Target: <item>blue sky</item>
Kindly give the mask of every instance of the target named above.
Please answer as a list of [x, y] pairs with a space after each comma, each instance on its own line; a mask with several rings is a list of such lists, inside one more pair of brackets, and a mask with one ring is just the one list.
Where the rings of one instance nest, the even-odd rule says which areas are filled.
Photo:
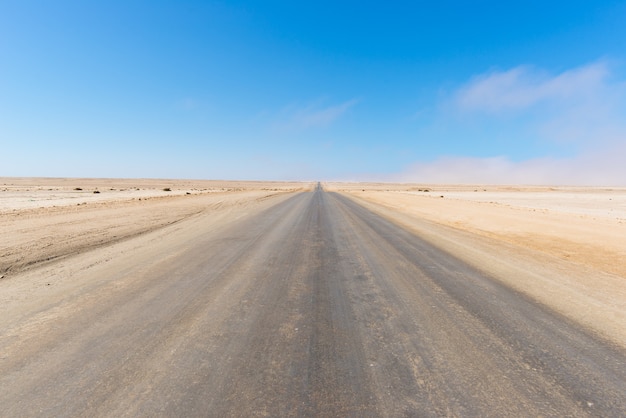
[[445, 2], [387, 2], [371, 5], [362, 2], [198, 1], [57, 1], [0, 0], [0, 176], [133, 177], [294, 180], [375, 180], [392, 181], [626, 185], [626, 100], [626, 2], [604, 1]]

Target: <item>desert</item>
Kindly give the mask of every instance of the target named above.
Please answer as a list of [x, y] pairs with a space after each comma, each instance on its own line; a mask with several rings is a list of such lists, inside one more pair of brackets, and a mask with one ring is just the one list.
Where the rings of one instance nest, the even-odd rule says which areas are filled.
[[0, 275], [8, 275], [30, 266], [70, 255], [157, 229], [190, 217], [203, 211], [219, 211], [220, 207], [244, 205], [250, 201], [261, 200], [280, 193], [297, 191], [309, 186], [299, 183], [229, 182], [223, 181], [195, 181], [123, 179], [73, 179], [12, 178], [0, 180], [0, 224], [2, 228], [2, 241], [0, 245]]
[[170, 1], [110, 1], [0, 2], [0, 285], [0, 417], [626, 417], [626, 47], [626, 2], [603, 0], [588, 2], [396, 2], [391, 5], [364, 2]]
[[626, 406], [623, 384], [626, 343], [626, 188], [311, 182], [253, 182], [135, 179], [1, 178], [0, 183], [0, 363], [1, 404], [4, 415], [158, 415], [321, 416], [398, 415], [425, 412], [436, 415], [504, 415], [565, 413], [574, 416], [619, 415]]
[[[626, 262], [626, 188], [488, 186], [482, 185], [452, 185], [332, 184], [328, 189], [344, 192], [370, 204], [380, 213], [431, 239], [439, 245], [499, 278], [519, 290], [604, 334], [608, 338], [626, 347]], [[442, 226], [448, 233], [441, 233]]]

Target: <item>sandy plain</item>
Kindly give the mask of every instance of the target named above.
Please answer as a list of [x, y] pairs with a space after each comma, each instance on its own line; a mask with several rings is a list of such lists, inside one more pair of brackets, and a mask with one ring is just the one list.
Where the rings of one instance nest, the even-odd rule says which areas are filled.
[[310, 185], [299, 183], [281, 183], [129, 179], [12, 178], [0, 178], [0, 276], [6, 277], [36, 266], [144, 234], [206, 212], [223, 213], [229, 208], [250, 206], [254, 203], [279, 194], [306, 189]]
[[[626, 347], [626, 205], [626, 188], [538, 187], [466, 185], [440, 185], [351, 183], [324, 183], [325, 189], [345, 194], [385, 217], [392, 220], [522, 292], [621, 345]], [[5, 282], [22, 272], [61, 260], [70, 263], [73, 256], [146, 234], [204, 213], [212, 213], [224, 222], [247, 211], [254, 211], [259, 202], [279, 195], [312, 189], [313, 183], [284, 183], [137, 179], [4, 178], [0, 178], [0, 275]]]
[[375, 184], [356, 183], [352, 184], [330, 183], [325, 188], [350, 195], [360, 203], [380, 214], [397, 222], [438, 246], [491, 275], [506, 284], [626, 348], [626, 233], [626, 188], [555, 187], [460, 185]]
[[538, 416], [623, 416], [626, 394], [623, 389], [626, 340], [626, 241], [626, 189], [414, 185], [401, 184], [293, 183], [96, 179], [0, 179], [0, 381], [0, 415], [15, 416], [67, 415], [100, 416], [166, 415], [175, 416], [206, 416], [206, 410], [222, 416], [285, 415], [363, 416], [363, 409], [384, 416], [413, 416], [419, 411], [431, 411], [433, 416], [519, 416], [523, 412]]

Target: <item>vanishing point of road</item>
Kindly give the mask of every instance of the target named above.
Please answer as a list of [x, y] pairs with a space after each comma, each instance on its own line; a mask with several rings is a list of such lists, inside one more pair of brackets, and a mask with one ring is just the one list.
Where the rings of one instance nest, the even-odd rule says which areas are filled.
[[[25, 344], [19, 336], [0, 337], [0, 417], [46, 416], [174, 416], [178, 417], [315, 416], [333, 417], [420, 416], [581, 416], [626, 417], [626, 355], [623, 351], [541, 305], [340, 194], [325, 192], [319, 185], [314, 191], [295, 194], [226, 228], [208, 231], [191, 247], [149, 264], [111, 273], [111, 277], [134, 277], [123, 291], [104, 291], [97, 297], [67, 294], [64, 311]], [[21, 320], [24, 334], [57, 308], [49, 306]]]

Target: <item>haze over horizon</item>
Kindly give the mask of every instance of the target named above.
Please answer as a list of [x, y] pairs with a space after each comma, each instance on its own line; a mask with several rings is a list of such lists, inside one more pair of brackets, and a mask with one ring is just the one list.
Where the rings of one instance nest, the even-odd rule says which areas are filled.
[[337, 180], [626, 186], [626, 1], [493, 2], [392, 2], [368, 7], [359, 2], [201, 1], [110, 1], [106, 2], [9, 0], [0, 3], [0, 176], [73, 177], [122, 177], [273, 180]]

